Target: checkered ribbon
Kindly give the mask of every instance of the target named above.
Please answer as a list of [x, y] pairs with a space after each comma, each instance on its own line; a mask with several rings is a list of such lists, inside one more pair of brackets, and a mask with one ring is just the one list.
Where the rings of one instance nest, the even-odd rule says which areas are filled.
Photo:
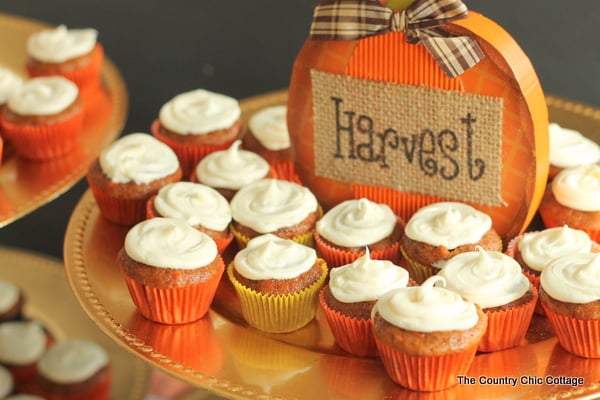
[[417, 0], [405, 10], [395, 11], [383, 5], [377, 0], [323, 0], [316, 6], [310, 32], [310, 38], [322, 40], [353, 40], [394, 31], [405, 31], [407, 43], [422, 43], [448, 77], [456, 77], [479, 62], [485, 55], [475, 40], [468, 36], [455, 36], [440, 27], [444, 24], [467, 17], [468, 9], [460, 0]]

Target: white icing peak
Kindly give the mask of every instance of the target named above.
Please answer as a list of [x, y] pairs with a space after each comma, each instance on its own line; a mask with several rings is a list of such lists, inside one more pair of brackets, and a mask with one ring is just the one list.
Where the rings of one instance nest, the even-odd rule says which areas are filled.
[[198, 89], [177, 95], [162, 106], [159, 112], [159, 119], [162, 125], [172, 131], [183, 135], [194, 134], [206, 134], [218, 130], [229, 128], [241, 117], [241, 109], [237, 100], [231, 97], [202, 89]]
[[241, 275], [249, 279], [257, 280], [272, 279], [292, 279], [309, 270], [315, 263], [317, 259], [315, 250], [311, 248], [288, 239], [283, 239], [271, 234], [265, 234], [252, 239], [248, 242], [247, 246], [236, 254], [234, 261], [235, 268]]
[[397, 223], [397, 218], [391, 208], [385, 204], [376, 203], [365, 198], [355, 199], [347, 200], [333, 207], [317, 222], [316, 229], [321, 236], [335, 244], [347, 247], [355, 247], [368, 245], [379, 241], [389, 236], [393, 231]]
[[6, 103], [9, 97], [18, 91], [21, 87], [23, 83], [23, 79], [11, 70], [11, 69], [1, 66], [0, 67], [0, 105]]
[[13, 392], [14, 386], [14, 379], [11, 373], [4, 366], [0, 365], [0, 398], [3, 398]]
[[440, 276], [434, 275], [426, 280], [421, 286], [409, 286], [388, 291], [377, 301], [372, 314], [379, 313], [381, 317], [389, 323], [406, 330], [418, 332], [426, 332], [460, 330], [470, 329], [476, 325], [479, 319], [475, 304], [464, 300], [459, 294], [445, 288], [433, 286], [438, 282], [445, 284], [445, 279]]
[[552, 181], [552, 191], [557, 201], [564, 206], [578, 210], [591, 212], [600, 211], [600, 166], [594, 164], [567, 168], [561, 171]]
[[579, 304], [583, 304], [600, 300], [600, 254], [596, 253], [582, 253], [562, 256], [553, 260], [541, 273], [540, 282], [543, 289], [553, 298], [559, 301]]
[[441, 263], [441, 270], [437, 273], [446, 280], [446, 287], [458, 293], [468, 300], [477, 304], [483, 308], [497, 307], [511, 302], [520, 298], [529, 290], [530, 284], [526, 276], [522, 274], [521, 267], [515, 259], [500, 252], [492, 251], [487, 251], [479, 246], [476, 251], [461, 253]]
[[386, 292], [395, 288], [407, 286], [409, 279], [409, 275], [408, 271], [401, 267], [394, 264], [388, 260], [375, 260], [370, 258], [369, 248], [366, 248], [366, 253], [351, 263], [346, 265], [331, 269], [330, 274], [329, 287], [332, 294], [336, 299], [342, 302], [347, 303], [370, 301], [374, 301], [378, 299]]
[[273, 151], [277, 151], [286, 149], [290, 147], [290, 140], [286, 117], [287, 110], [287, 106], [283, 105], [278, 105], [264, 108], [253, 114], [248, 121], [249, 128], [255, 138], [267, 149]]
[[434, 246], [444, 246], [449, 249], [453, 249], [459, 246], [478, 242], [492, 226], [492, 219], [487, 215], [466, 204], [455, 202], [439, 202], [423, 207], [411, 216], [405, 228], [405, 233], [410, 239]]
[[289, 181], [273, 179], [263, 179], [245, 186], [236, 193], [231, 201], [232, 216], [234, 220], [260, 233], [270, 233], [284, 227], [292, 226], [302, 221], [311, 213], [317, 211], [318, 205], [315, 195], [307, 188]]
[[111, 144], [100, 154], [99, 161], [103, 171], [114, 183], [124, 183], [133, 182], [137, 184], [149, 183], [157, 179], [163, 178], [176, 172], [179, 167], [179, 161], [176, 155], [170, 147], [146, 133], [132, 133], [122, 137]]
[[210, 236], [192, 227], [183, 221], [172, 218], [157, 217], [140, 222], [131, 228], [126, 235], [124, 247], [127, 254], [133, 259], [144, 264], [160, 268], [183, 269], [197, 269], [212, 263], [218, 255], [216, 243]]
[[549, 262], [556, 258], [564, 255], [582, 253], [589, 253], [592, 248], [592, 241], [587, 233], [576, 229], [572, 229], [566, 226], [546, 229], [542, 231], [525, 233], [518, 243], [518, 247], [524, 261], [530, 268], [541, 272]]
[[64, 25], [60, 25], [55, 28], [41, 31], [31, 34], [28, 39], [26, 44], [29, 55], [38, 61], [50, 63], [59, 63], [90, 53], [96, 44], [98, 33], [96, 29], [69, 29]]
[[231, 210], [228, 202], [221, 194], [211, 187], [201, 184], [190, 182], [182, 181], [165, 185], [159, 191], [154, 201], [154, 206], [161, 216], [175, 218], [183, 220], [188, 224], [192, 226], [201, 226], [211, 230], [220, 231], [227, 229], [231, 220]]
[[266, 177], [270, 169], [268, 162], [257, 154], [240, 148], [241, 144], [241, 140], [236, 140], [228, 149], [211, 153], [202, 159], [197, 166], [195, 171], [198, 178], [201, 182], [211, 187], [238, 190], [242, 187], [250, 183]]
[[35, 321], [10, 321], [0, 324], [0, 362], [15, 365], [23, 366], [32, 364], [39, 360], [45, 351], [47, 342], [45, 333], [41, 324]]
[[1, 279], [0, 280], [0, 313], [6, 312], [12, 307], [16, 304], [19, 299], [20, 294], [20, 290], [18, 286], [11, 282]]
[[6, 105], [14, 112], [21, 115], [50, 115], [57, 114], [63, 111], [73, 104], [79, 95], [79, 90], [75, 83], [61, 76], [49, 76], [32, 78], [24, 82], [19, 89], [10, 96]]
[[577, 165], [590, 164], [600, 161], [600, 146], [596, 143], [575, 130], [562, 127], [558, 124], [554, 123], [549, 123], [550, 152], [549, 155], [550, 164], [562, 168], [572, 167]]
[[51, 346], [38, 363], [38, 369], [40, 373], [48, 379], [55, 382], [68, 384], [80, 382], [90, 378], [109, 363], [109, 358], [107, 352], [100, 346], [88, 340], [75, 338], [72, 338], [57, 342]]

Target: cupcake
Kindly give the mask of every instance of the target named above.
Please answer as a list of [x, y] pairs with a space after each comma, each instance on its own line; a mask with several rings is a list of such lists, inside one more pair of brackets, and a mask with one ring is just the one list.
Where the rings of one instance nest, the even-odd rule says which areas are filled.
[[250, 240], [245, 248], [237, 253], [227, 269], [228, 276], [239, 298], [243, 317], [249, 325], [265, 332], [280, 333], [295, 331], [305, 326], [314, 318], [318, 299], [318, 294], [326, 279], [328, 270], [325, 261], [318, 258], [314, 249], [288, 239], [284, 239], [271, 234], [265, 234]]
[[477, 305], [464, 299], [457, 293], [441, 287], [433, 286], [438, 282], [444, 283], [444, 278], [440, 276], [432, 276], [420, 286], [410, 286], [389, 291], [378, 300], [373, 309], [373, 333], [378, 350], [386, 372], [393, 381], [404, 387], [418, 391], [435, 391], [445, 389], [458, 384], [457, 377], [466, 374], [474, 358], [479, 343], [487, 328], [487, 317]]
[[140, 222], [131, 228], [126, 235], [123, 248], [119, 252], [117, 261], [134, 304], [142, 315], [152, 321], [169, 324], [187, 323], [200, 319], [208, 312], [224, 270], [224, 261], [218, 253], [215, 241], [206, 234], [177, 219], [157, 217]]
[[180, 181], [182, 177], [182, 172], [176, 155], [170, 148], [150, 135], [142, 133], [133, 133], [122, 137], [107, 147], [91, 165], [86, 176], [90, 188], [94, 196], [101, 214], [110, 221], [122, 225], [130, 226], [146, 218], [146, 204], [149, 198], [157, 193], [160, 188], [167, 184]]
[[101, 71], [104, 54], [102, 45], [97, 41], [98, 33], [95, 29], [68, 29], [64, 24], [56, 27], [36, 32], [28, 37], [26, 47], [28, 58], [26, 64], [26, 70], [31, 77], [60, 75], [72, 81], [78, 86], [84, 97], [93, 94], [100, 86]]
[[600, 160], [600, 146], [592, 140], [584, 136], [578, 131], [563, 127], [556, 123], [549, 123], [549, 158], [550, 166], [548, 179], [551, 180], [561, 171], [566, 168], [582, 165], [598, 163]]
[[488, 318], [488, 328], [478, 347], [478, 351], [489, 352], [496, 351], [518, 346], [525, 337], [530, 324], [538, 297], [538, 292], [531, 282], [522, 274], [520, 265], [511, 257], [503, 253], [495, 251], [487, 251], [479, 247], [477, 250], [459, 254], [441, 263], [441, 269], [438, 274], [446, 280], [446, 288], [457, 293], [467, 300], [480, 306]]
[[287, 239], [291, 239], [303, 244], [312, 245], [313, 234], [317, 220], [321, 217], [322, 212], [315, 196], [308, 188], [286, 180], [270, 179], [263, 179], [246, 186], [239, 190], [231, 201], [232, 219], [231, 229], [240, 247], [243, 248], [250, 239], [268, 233]]
[[151, 126], [151, 133], [158, 139], [171, 146], [179, 158], [185, 176], [189, 177], [195, 167], [201, 159], [212, 152], [229, 148], [233, 142], [241, 136], [242, 128], [241, 109], [237, 100], [226, 95], [212, 92], [202, 89], [196, 89], [176, 96], [163, 105], [159, 112], [158, 118], [154, 120]]
[[219, 191], [226, 199], [230, 201], [235, 193], [244, 186], [264, 178], [272, 178], [276, 177], [275, 173], [264, 159], [256, 153], [246, 150], [240, 149], [241, 141], [237, 140], [228, 149], [224, 150], [216, 151], [204, 157], [194, 169], [191, 178], [192, 181], [202, 183]]
[[547, 187], [539, 207], [539, 213], [546, 228], [559, 227], [564, 225], [584, 231], [588, 234], [593, 241], [600, 241], [600, 166], [592, 164], [567, 168], [560, 172]]
[[[0, 66], [0, 115], [10, 96], [20, 90], [24, 80], [12, 70], [1, 65]], [[4, 136], [0, 123], [0, 162], [1, 164], [8, 143], [4, 143]]]
[[585, 253], [562, 256], [554, 260], [542, 271], [540, 279], [540, 301], [552, 328], [561, 346], [566, 350], [576, 355], [587, 358], [600, 358], [600, 342], [598, 338], [600, 327], [600, 254], [596, 253]]
[[16, 154], [23, 158], [34, 160], [48, 160], [64, 156], [79, 146], [83, 126], [84, 110], [79, 90], [75, 84], [67, 79], [59, 76], [33, 78], [24, 83], [19, 90], [11, 95], [0, 114], [0, 125], [4, 136], [14, 147]]
[[373, 202], [365, 198], [347, 200], [335, 206], [324, 214], [317, 222], [314, 234], [315, 244], [319, 256], [326, 260], [330, 268], [336, 267], [350, 263], [365, 253], [365, 248], [369, 248], [371, 259], [387, 259], [397, 264], [400, 260], [400, 242], [403, 232], [404, 223], [395, 214], [388, 205]]
[[411, 216], [406, 225], [400, 248], [402, 254], [412, 268], [416, 282], [420, 283], [439, 271], [438, 263], [463, 252], [475, 250], [477, 246], [493, 251], [502, 251], [502, 239], [494, 229], [492, 225], [492, 220], [490, 216], [466, 204], [455, 202], [439, 202], [423, 207]]
[[351, 354], [359, 356], [374, 356], [378, 355], [372, 331], [371, 311], [377, 300], [386, 292], [392, 289], [408, 286], [409, 280], [409, 274], [407, 270], [387, 260], [377, 260], [371, 259], [367, 248], [366, 254], [358, 258], [354, 262], [330, 270], [329, 283], [320, 292], [320, 304], [336, 342], [342, 349]]
[[25, 295], [21, 288], [12, 282], [0, 278], [0, 322], [14, 320], [22, 318], [22, 312], [25, 301]]
[[220, 254], [224, 251], [234, 238], [229, 229], [231, 219], [231, 210], [228, 202], [221, 194], [211, 187], [197, 183], [182, 181], [168, 184], [164, 186], [153, 196], [147, 202], [146, 214], [147, 218], [164, 217], [181, 219], [191, 226], [207, 234], [216, 242]]

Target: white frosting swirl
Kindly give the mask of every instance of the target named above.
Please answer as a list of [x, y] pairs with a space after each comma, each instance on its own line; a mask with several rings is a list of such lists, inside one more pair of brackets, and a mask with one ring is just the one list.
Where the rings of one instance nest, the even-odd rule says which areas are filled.
[[287, 106], [283, 105], [277, 105], [264, 108], [253, 114], [248, 121], [249, 128], [255, 138], [267, 149], [273, 151], [277, 151], [290, 148], [290, 140], [286, 117], [287, 110]]
[[79, 90], [75, 83], [61, 76], [49, 76], [32, 78], [24, 82], [21, 86], [19, 90], [12, 94], [8, 100], [7, 105], [11, 110], [20, 115], [51, 115], [60, 113], [72, 105], [79, 95]]
[[556, 123], [549, 123], [550, 150], [549, 157], [550, 164], [560, 168], [565, 168], [579, 165], [597, 163], [600, 159], [600, 146], [596, 143], [575, 130], [562, 127]]
[[442, 276], [431, 276], [420, 286], [409, 286], [388, 291], [375, 304], [372, 315], [378, 312], [383, 319], [396, 326], [406, 330], [418, 332], [426, 332], [460, 330], [470, 329], [476, 325], [479, 318], [475, 304], [464, 300], [459, 294], [445, 288], [432, 286], [438, 282], [445, 282]]
[[388, 260], [379, 260], [371, 259], [368, 248], [367, 247], [365, 255], [360, 257], [350, 264], [331, 269], [330, 274], [329, 287], [332, 294], [336, 299], [342, 302], [347, 303], [370, 301], [375, 301], [389, 290], [407, 286], [409, 279], [409, 275], [408, 271]]
[[563, 206], [581, 211], [591, 212], [600, 211], [600, 166], [594, 164], [567, 168], [563, 170], [553, 179], [551, 188], [556, 200]]
[[11, 282], [1, 279], [0, 280], [0, 313], [6, 312], [14, 306], [18, 302], [20, 294], [20, 290], [18, 286]]
[[530, 268], [541, 272], [549, 262], [556, 258], [564, 255], [582, 253], [589, 253], [592, 248], [592, 241], [587, 233], [576, 229], [572, 229], [566, 226], [546, 229], [542, 231], [525, 233], [518, 243], [518, 248], [524, 261]]
[[545, 292], [555, 299], [559, 301], [579, 304], [583, 304], [600, 300], [600, 253], [582, 253], [563, 256], [555, 259], [541, 272], [540, 283]]
[[434, 246], [444, 246], [449, 249], [453, 249], [459, 246], [478, 242], [492, 226], [492, 219], [486, 214], [466, 204], [455, 202], [439, 202], [420, 208], [411, 216], [405, 228], [405, 233], [410, 239]]
[[321, 236], [333, 243], [340, 246], [350, 247], [365, 246], [379, 241], [389, 236], [393, 231], [397, 223], [397, 218], [392, 209], [385, 204], [377, 203], [365, 198], [359, 199], [351, 199], [342, 202], [332, 208], [317, 222], [316, 229]]
[[487, 251], [478, 246], [477, 251], [461, 253], [441, 263], [441, 269], [437, 274], [445, 278], [447, 288], [458, 293], [466, 299], [477, 304], [483, 308], [497, 307], [509, 303], [522, 297], [529, 289], [530, 283], [526, 276], [522, 274], [521, 267], [515, 259], [500, 252], [492, 251]]
[[268, 162], [256, 153], [241, 149], [241, 140], [236, 140], [228, 149], [211, 153], [202, 159], [198, 164], [195, 170], [196, 175], [201, 182], [211, 187], [218, 188], [237, 190], [250, 183], [266, 177], [270, 169]]
[[190, 182], [182, 181], [165, 185], [158, 192], [153, 204], [156, 209], [161, 216], [175, 218], [183, 220], [188, 224], [192, 226], [201, 226], [211, 230], [220, 231], [227, 229], [231, 220], [231, 210], [228, 202], [221, 194], [211, 187], [201, 184]]
[[40, 360], [38, 364], [38, 369], [41, 374], [50, 380], [59, 383], [69, 384], [84, 381], [90, 378], [109, 363], [109, 357], [105, 349], [95, 343], [88, 340], [76, 338], [70, 338], [54, 343], [48, 350]]
[[308, 188], [289, 181], [273, 179], [263, 179], [245, 186], [236, 193], [231, 201], [232, 216], [234, 220], [260, 233], [269, 233], [284, 227], [289, 227], [302, 221], [311, 213], [318, 209], [318, 204], [315, 196]]
[[175, 173], [179, 167], [179, 160], [171, 148], [148, 134], [142, 133], [133, 133], [122, 137], [111, 144], [100, 154], [99, 161], [103, 171], [114, 183], [123, 183], [134, 182], [138, 184], [148, 183]]
[[317, 260], [316, 251], [309, 247], [288, 239], [283, 239], [271, 234], [265, 234], [252, 239], [248, 243], [246, 247], [238, 252], [234, 259], [234, 265], [237, 272], [248, 279], [256, 280], [275, 279], [291, 279], [295, 278], [311, 269]]
[[0, 398], [6, 398], [4, 397], [13, 392], [14, 386], [14, 379], [11, 373], [4, 367], [0, 365]]
[[232, 126], [241, 116], [241, 109], [237, 100], [231, 97], [221, 94], [215, 93], [202, 89], [198, 89], [177, 95], [162, 106], [159, 112], [159, 119], [162, 125], [168, 129], [183, 135], [194, 134], [206, 134], [216, 130], [226, 129]]
[[0, 362], [8, 364], [22, 366], [29, 365], [37, 362], [44, 353], [46, 349], [47, 338], [42, 325], [36, 321], [11, 321], [0, 324]]
[[6, 103], [9, 97], [15, 93], [21, 88], [24, 80], [10, 69], [2, 66], [0, 66], [0, 105]]
[[140, 222], [130, 229], [125, 238], [124, 248], [129, 257], [143, 264], [160, 268], [185, 269], [196, 269], [207, 265], [213, 262], [217, 256], [217, 246], [213, 239], [205, 233], [193, 228], [181, 220], [170, 218], [157, 217]]
[[98, 31], [94, 29], [69, 29], [64, 25], [60, 25], [55, 28], [41, 31], [31, 34], [26, 43], [28, 54], [33, 58], [41, 62], [54, 63], [61, 63], [68, 60], [90, 53], [96, 44], [98, 35]]

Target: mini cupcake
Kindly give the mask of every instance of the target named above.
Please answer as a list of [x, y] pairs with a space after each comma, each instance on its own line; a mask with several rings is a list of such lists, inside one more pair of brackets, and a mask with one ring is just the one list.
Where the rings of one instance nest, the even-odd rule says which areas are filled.
[[386, 292], [392, 289], [408, 286], [409, 280], [409, 274], [407, 270], [387, 260], [371, 260], [368, 249], [365, 254], [350, 264], [331, 269], [329, 283], [320, 292], [320, 304], [336, 342], [342, 349], [351, 354], [359, 356], [374, 356], [378, 355], [372, 331], [371, 311], [377, 300]]
[[600, 253], [586, 253], [563, 256], [554, 260], [542, 271], [540, 279], [540, 302], [561, 346], [566, 350], [576, 355], [587, 358], [600, 358], [600, 342], [597, 337], [600, 330]]
[[239, 190], [233, 198], [230, 204], [232, 212], [232, 222], [231, 229], [240, 247], [243, 248], [250, 239], [267, 233], [271, 233], [277, 236], [311, 246], [313, 241], [313, 234], [317, 220], [321, 217], [322, 212], [315, 196], [308, 188], [286, 180], [270, 179], [263, 179], [246, 186]]
[[62, 76], [72, 81], [78, 86], [84, 97], [91, 95], [100, 87], [101, 79], [101, 71], [104, 54], [102, 45], [97, 41], [98, 33], [96, 29], [68, 29], [64, 24], [57, 27], [36, 32], [29, 36], [26, 46], [28, 57], [26, 64], [26, 70], [31, 77], [58, 75]]
[[556, 123], [550, 123], [549, 126], [550, 149], [549, 156], [550, 167], [548, 179], [551, 180], [561, 171], [566, 168], [582, 165], [598, 163], [600, 160], [600, 146], [592, 140], [584, 136], [578, 131], [563, 127]]
[[478, 351], [485, 352], [496, 351], [518, 346], [524, 338], [530, 323], [538, 297], [538, 292], [531, 282], [522, 274], [520, 265], [511, 257], [503, 253], [494, 251], [487, 251], [479, 247], [476, 251], [461, 253], [441, 263], [441, 269], [438, 274], [444, 278], [448, 289], [454, 291], [467, 300], [479, 305], [488, 318], [488, 328], [479, 345]]
[[3, 108], [0, 115], [0, 125], [4, 136], [14, 147], [16, 154], [23, 158], [34, 160], [48, 160], [64, 156], [79, 146], [83, 126], [84, 110], [79, 90], [75, 84], [67, 79], [59, 76], [34, 78], [24, 83], [18, 91], [12, 94]]
[[494, 229], [492, 225], [492, 220], [490, 216], [466, 204], [455, 202], [439, 202], [423, 207], [410, 217], [405, 227], [405, 232], [401, 244], [401, 252], [412, 268], [416, 282], [422, 282], [439, 271], [438, 263], [461, 253], [475, 250], [477, 246], [493, 251], [502, 251], [502, 239]]
[[196, 165], [207, 155], [215, 151], [226, 149], [242, 135], [241, 109], [237, 100], [231, 97], [201, 89], [196, 89], [176, 96], [162, 106], [158, 118], [151, 124], [151, 133], [158, 139], [171, 146], [179, 158], [185, 176], [189, 177]]
[[[0, 65], [0, 115], [10, 96], [19, 91], [23, 83], [23, 79], [10, 69]], [[6, 147], [8, 143], [4, 143], [4, 136], [0, 123], [0, 164], [3, 159], [4, 153], [6, 153]]]
[[435, 282], [445, 282], [442, 276], [432, 276], [420, 286], [411, 286], [388, 291], [376, 303], [373, 310], [373, 332], [378, 350], [385, 369], [392, 380], [404, 387], [418, 391], [435, 391], [448, 388], [458, 383], [457, 377], [466, 374], [475, 356], [478, 345], [487, 328], [487, 317], [477, 305], [464, 299], [457, 293], [441, 287], [434, 287]]
[[257, 154], [253, 152], [240, 149], [241, 141], [237, 140], [228, 149], [224, 150], [216, 151], [204, 157], [194, 169], [191, 178], [192, 181], [202, 183], [219, 191], [226, 199], [230, 201], [235, 193], [244, 186], [264, 178], [272, 178], [276, 177], [274, 170], [271, 169], [267, 161]]
[[227, 269], [228, 276], [240, 300], [242, 314], [248, 324], [262, 331], [274, 333], [281, 333], [295, 331], [305, 326], [314, 318], [318, 299], [318, 294], [326, 279], [328, 270], [325, 261], [318, 258], [314, 249], [287, 239], [283, 239], [271, 234], [265, 234], [250, 240], [245, 248], [239, 251]]
[[216, 244], [212, 238], [178, 219], [157, 217], [138, 223], [127, 232], [123, 248], [119, 252], [117, 262], [120, 267], [132, 299], [141, 314], [152, 321], [169, 324], [187, 323], [200, 319], [208, 312], [224, 270], [224, 261], [218, 253]]
[[222, 253], [233, 240], [233, 236], [229, 229], [231, 218], [231, 210], [228, 202], [221, 194], [211, 187], [197, 183], [181, 181], [165, 185], [153, 196], [147, 202], [146, 214], [147, 218], [162, 217], [167, 217], [181, 219], [191, 226], [207, 234], [216, 242], [219, 253]]
[[25, 296], [23, 290], [13, 282], [2, 279], [0, 279], [0, 322], [22, 319], [22, 312], [25, 301]]
[[403, 232], [404, 224], [387, 205], [373, 202], [365, 198], [347, 200], [335, 206], [324, 214], [317, 222], [314, 236], [316, 249], [320, 257], [326, 260], [330, 268], [348, 264], [365, 254], [365, 247], [369, 248], [371, 259], [386, 259], [398, 264], [400, 260], [400, 242]]
[[584, 231], [588, 234], [593, 241], [600, 241], [600, 166], [592, 164], [567, 168], [560, 172], [547, 187], [539, 207], [539, 213], [546, 228], [559, 227], [564, 225]]
[[180, 181], [182, 177], [182, 172], [176, 155], [170, 148], [150, 135], [142, 133], [133, 133], [122, 137], [108, 146], [92, 164], [87, 172], [87, 180], [102, 215], [110, 221], [122, 225], [130, 226], [146, 218], [146, 204], [149, 198], [157, 193], [160, 188], [167, 184]]

